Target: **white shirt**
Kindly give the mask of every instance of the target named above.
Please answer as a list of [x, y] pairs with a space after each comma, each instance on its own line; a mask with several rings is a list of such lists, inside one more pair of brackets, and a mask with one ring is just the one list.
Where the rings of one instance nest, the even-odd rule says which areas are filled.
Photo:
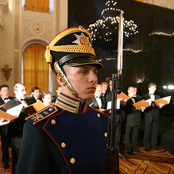
[[6, 99], [3, 97], [1, 97], [5, 104], [6, 103], [9, 101], [10, 101], [10, 99]]
[[33, 97], [35, 98], [36, 102], [40, 101], [40, 99], [34, 96]]
[[152, 101], [156, 100], [155, 99], [155, 95], [153, 94], [149, 94], [151, 98]]
[[103, 107], [102, 106], [101, 98], [97, 96], [95, 96], [96, 100], [98, 104], [99, 108]]
[[16, 96], [17, 99], [22, 103], [24, 107], [27, 107], [28, 105], [24, 99], [21, 99]]

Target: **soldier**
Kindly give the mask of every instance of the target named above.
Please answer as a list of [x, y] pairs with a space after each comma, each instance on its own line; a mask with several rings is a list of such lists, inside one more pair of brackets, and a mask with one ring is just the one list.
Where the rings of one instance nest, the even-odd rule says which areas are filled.
[[59, 33], [49, 44], [46, 51], [46, 58], [57, 78], [57, 81], [62, 88], [62, 92], [59, 94], [54, 106], [50, 106], [36, 114], [32, 115], [27, 118], [27, 122], [24, 127], [22, 147], [20, 153], [17, 173], [22, 174], [26, 173], [31, 174], [36, 174], [40, 173], [45, 174], [51, 173], [62, 174], [76, 174], [80, 173], [87, 174], [104, 174], [105, 155], [107, 124], [108, 117], [103, 113], [94, 109], [87, 105], [86, 101], [93, 98], [96, 87], [98, 81], [97, 76], [98, 70], [104, 66], [95, 60], [95, 54], [94, 50], [91, 46], [91, 38], [89, 32], [81, 26], [69, 28]]

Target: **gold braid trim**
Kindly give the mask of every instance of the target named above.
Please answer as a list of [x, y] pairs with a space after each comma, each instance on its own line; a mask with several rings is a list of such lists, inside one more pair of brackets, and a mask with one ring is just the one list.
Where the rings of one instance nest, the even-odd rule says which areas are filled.
[[68, 88], [72, 93], [74, 96], [78, 97], [78, 94], [74, 89], [65, 75], [59, 65], [57, 61], [55, 61], [54, 66], [55, 70], [58, 75], [60, 75], [60, 76], [62, 80]]
[[51, 49], [47, 48], [45, 54], [46, 62], [50, 64], [52, 63], [52, 55], [50, 54], [50, 50]]
[[95, 56], [95, 52], [93, 48], [89, 46], [83, 45], [63, 45], [61, 46], [52, 46], [50, 47], [48, 46], [45, 53], [46, 61], [48, 63], [52, 63], [52, 55], [50, 54], [50, 50], [58, 52], [64, 52], [79, 53], [87, 53], [91, 54]]
[[58, 52], [67, 52], [82, 53], [89, 53], [95, 56], [95, 52], [93, 48], [89, 46], [83, 45], [63, 45], [61, 46], [55, 46], [49, 47], [50, 50]]

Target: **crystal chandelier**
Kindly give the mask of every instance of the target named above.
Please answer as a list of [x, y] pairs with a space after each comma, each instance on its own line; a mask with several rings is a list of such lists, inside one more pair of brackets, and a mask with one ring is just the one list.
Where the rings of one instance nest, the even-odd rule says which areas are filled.
[[[90, 32], [93, 41], [93, 45], [99, 47], [100, 47], [104, 50], [110, 51], [113, 50], [117, 50], [118, 42], [118, 28], [120, 20], [120, 12], [121, 10], [117, 8], [116, 7], [117, 2], [109, 0], [105, 3], [106, 8], [102, 10], [101, 15], [104, 18], [98, 20], [94, 23], [89, 25], [88, 31]], [[127, 45], [127, 44], [131, 43], [132, 38], [138, 33], [137, 29], [137, 25], [132, 20], [128, 21], [123, 18], [123, 46]]]

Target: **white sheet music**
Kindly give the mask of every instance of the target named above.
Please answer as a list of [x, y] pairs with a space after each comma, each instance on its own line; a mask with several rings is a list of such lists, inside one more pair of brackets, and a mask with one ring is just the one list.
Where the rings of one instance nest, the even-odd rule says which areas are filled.
[[[120, 109], [120, 100], [122, 99], [117, 99], [117, 104], [116, 109]], [[110, 101], [108, 102], [107, 103], [107, 109], [111, 109], [111, 101]]]
[[149, 103], [150, 106], [152, 102], [152, 101], [153, 100], [149, 99], [145, 101]]
[[18, 105], [14, 107], [7, 110], [6, 113], [7, 113], [13, 116], [17, 116], [18, 117], [23, 107], [23, 104], [19, 104], [21, 105]]
[[167, 101], [169, 103], [170, 103], [171, 97], [172, 96], [169, 96], [162, 98]]

